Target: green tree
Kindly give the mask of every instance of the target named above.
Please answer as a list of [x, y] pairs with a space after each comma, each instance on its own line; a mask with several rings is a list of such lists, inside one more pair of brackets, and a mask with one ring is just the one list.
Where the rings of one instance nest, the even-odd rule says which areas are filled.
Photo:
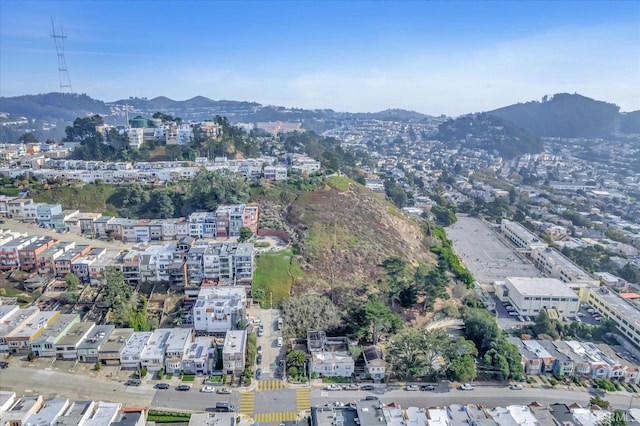
[[353, 311], [352, 320], [349, 325], [360, 340], [366, 340], [371, 341], [376, 346], [381, 336], [395, 333], [402, 328], [403, 323], [400, 317], [392, 311], [377, 296], [372, 295], [364, 306]]
[[282, 306], [284, 324], [282, 332], [285, 337], [290, 337], [305, 338], [308, 330], [331, 330], [342, 325], [343, 321], [341, 313], [328, 297], [312, 294], [309, 295], [295, 296], [283, 301]]
[[469, 354], [465, 354], [452, 360], [450, 364], [446, 367], [445, 373], [449, 380], [464, 382], [469, 382], [474, 380], [477, 374], [474, 357]]
[[601, 408], [607, 410], [610, 408], [610, 402], [598, 396], [592, 396], [589, 401], [589, 405], [596, 405]]
[[31, 132], [28, 132], [23, 134], [18, 138], [18, 142], [24, 144], [35, 144], [39, 143], [37, 139]]
[[240, 235], [238, 239], [238, 242], [242, 243], [247, 241], [251, 239], [253, 235], [253, 233], [250, 229], [246, 227], [242, 227], [240, 231]]
[[64, 278], [65, 283], [66, 285], [67, 291], [71, 292], [76, 291], [80, 284], [80, 282], [79, 278], [74, 274], [72, 273], [67, 273]]
[[168, 194], [166, 190], [156, 190], [152, 192], [146, 209], [148, 217], [155, 218], [170, 218], [174, 216], [175, 208], [173, 202], [171, 198]]
[[306, 355], [303, 351], [297, 350], [291, 350], [286, 356], [286, 361], [287, 365], [294, 366], [299, 366], [297, 367], [304, 366], [304, 365], [306, 361]]

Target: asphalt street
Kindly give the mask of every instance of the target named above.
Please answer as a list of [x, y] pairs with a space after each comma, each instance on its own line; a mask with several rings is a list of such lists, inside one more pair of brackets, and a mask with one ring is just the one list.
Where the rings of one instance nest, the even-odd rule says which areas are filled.
[[[61, 396], [74, 400], [89, 399], [118, 402], [127, 407], [149, 406], [156, 409], [164, 409], [194, 411], [202, 411], [212, 407], [219, 401], [227, 401], [238, 408], [240, 403], [241, 394], [235, 391], [230, 395], [224, 395], [200, 393], [197, 385], [187, 392], [176, 391], [173, 387], [167, 390], [157, 390], [148, 382], [139, 387], [126, 387], [123, 383], [112, 380], [46, 370], [12, 366], [7, 369], [0, 370], [0, 389], [13, 391], [20, 395], [30, 395], [41, 394], [46, 399]], [[522, 390], [513, 390], [500, 386], [478, 386], [472, 391], [462, 391], [455, 389], [441, 389], [434, 392], [410, 392], [399, 388], [385, 392], [341, 391], [328, 391], [314, 388], [310, 389], [310, 406], [323, 405], [334, 401], [349, 402], [361, 399], [368, 395], [375, 395], [384, 403], [396, 402], [403, 406], [415, 406], [424, 407], [443, 406], [455, 403], [474, 403], [486, 406], [503, 406], [511, 404], [528, 404], [536, 400], [544, 404], [559, 402], [570, 403], [577, 402], [585, 406], [592, 395], [584, 390], [529, 388]], [[253, 394], [253, 412], [258, 413], [299, 411], [300, 404], [296, 404], [296, 396], [301, 390], [283, 388], [262, 391], [257, 389], [244, 394]], [[627, 409], [631, 403], [633, 407], [640, 407], [640, 398], [631, 399], [630, 394], [607, 394], [602, 396], [611, 403], [614, 408]]]

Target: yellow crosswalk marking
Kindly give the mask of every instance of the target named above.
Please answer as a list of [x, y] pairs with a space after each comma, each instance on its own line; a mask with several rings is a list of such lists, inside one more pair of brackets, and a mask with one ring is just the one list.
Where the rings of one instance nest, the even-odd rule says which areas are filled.
[[240, 394], [239, 413], [251, 415], [254, 410], [254, 406], [255, 394], [252, 392], [244, 392]]
[[258, 382], [258, 390], [263, 391], [281, 389], [285, 387], [285, 385], [281, 380], [273, 379], [270, 379], [266, 380], [262, 380]]
[[310, 407], [310, 396], [309, 389], [296, 389], [296, 407], [298, 412], [309, 409]]
[[297, 413], [292, 411], [290, 412], [283, 412], [261, 413], [256, 413], [253, 417], [254, 421], [261, 423], [279, 423], [287, 421], [297, 421]]

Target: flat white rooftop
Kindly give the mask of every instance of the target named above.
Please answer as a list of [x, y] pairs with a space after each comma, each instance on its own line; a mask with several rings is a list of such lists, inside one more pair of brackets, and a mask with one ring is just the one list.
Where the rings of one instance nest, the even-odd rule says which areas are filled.
[[506, 281], [510, 283], [517, 290], [524, 296], [547, 296], [565, 297], [578, 298], [577, 294], [563, 282], [559, 279], [553, 278], [517, 277], [507, 277]]

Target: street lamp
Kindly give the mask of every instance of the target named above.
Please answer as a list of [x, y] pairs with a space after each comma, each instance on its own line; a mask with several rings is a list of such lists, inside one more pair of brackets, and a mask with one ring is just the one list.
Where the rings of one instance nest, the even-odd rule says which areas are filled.
[[274, 308], [273, 307], [272, 302], [272, 292], [270, 292], [270, 309]]

